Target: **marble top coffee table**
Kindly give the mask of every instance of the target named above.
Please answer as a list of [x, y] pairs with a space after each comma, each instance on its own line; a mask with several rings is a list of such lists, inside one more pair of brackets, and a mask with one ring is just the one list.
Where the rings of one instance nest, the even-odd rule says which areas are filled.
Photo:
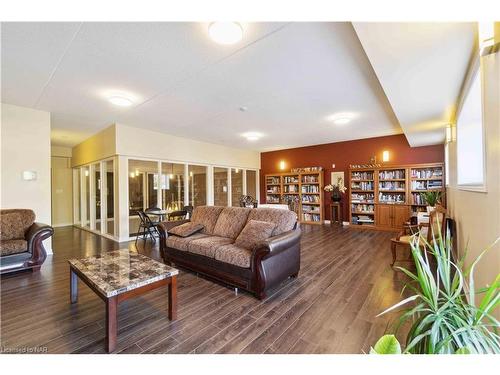
[[117, 311], [118, 303], [125, 300], [163, 286], [168, 285], [168, 318], [175, 321], [177, 313], [177, 278], [178, 270], [143, 255], [125, 249], [104, 253], [98, 256], [81, 259], [72, 259], [68, 261], [70, 265], [70, 300], [72, 304], [77, 302], [78, 289], [77, 284], [77, 277], [96, 293], [106, 304], [106, 348], [108, 352], [112, 352], [116, 349], [117, 335]]

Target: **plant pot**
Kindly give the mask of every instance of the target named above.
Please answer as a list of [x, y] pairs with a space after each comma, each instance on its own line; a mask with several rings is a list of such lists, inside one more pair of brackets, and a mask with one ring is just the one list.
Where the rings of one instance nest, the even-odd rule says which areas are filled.
[[331, 196], [332, 202], [340, 202], [342, 198], [341, 194], [339, 193], [341, 192], [337, 192], [333, 191]]
[[435, 206], [426, 206], [427, 212], [429, 215], [435, 210]]

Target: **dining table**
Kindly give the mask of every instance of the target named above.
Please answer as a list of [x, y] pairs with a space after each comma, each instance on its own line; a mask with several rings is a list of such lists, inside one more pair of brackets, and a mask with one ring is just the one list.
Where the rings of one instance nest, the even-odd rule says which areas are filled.
[[144, 212], [148, 215], [150, 215], [157, 216], [160, 222], [163, 221], [165, 221], [165, 217], [167, 216], [175, 210], [167, 209], [168, 210], [160, 209], [149, 209]]

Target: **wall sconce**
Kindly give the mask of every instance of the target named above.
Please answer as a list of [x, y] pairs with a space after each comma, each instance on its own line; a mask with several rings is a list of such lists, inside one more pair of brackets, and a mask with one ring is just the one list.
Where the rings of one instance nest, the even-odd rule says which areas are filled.
[[85, 173], [84, 173], [87, 178], [89, 175], [89, 171], [87, 170], [85, 170]]
[[388, 162], [390, 158], [390, 156], [389, 151], [385, 150], [384, 152], [383, 150], [382, 158], [383, 162]]
[[133, 172], [131, 172], [130, 175], [131, 178], [134, 178], [135, 177], [135, 173]]
[[22, 176], [23, 180], [28, 181], [36, 180], [37, 178], [37, 172], [33, 171], [23, 171], [23, 172]]
[[139, 171], [137, 168], [135, 171], [135, 176], [138, 177], [139, 175]]
[[284, 170], [285, 168], [285, 161], [281, 160], [283, 161], [280, 161], [279, 166], [280, 170]]

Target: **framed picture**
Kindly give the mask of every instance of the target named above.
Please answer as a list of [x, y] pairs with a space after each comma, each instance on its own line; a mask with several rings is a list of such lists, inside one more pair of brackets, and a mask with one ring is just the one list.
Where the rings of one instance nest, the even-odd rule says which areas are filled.
[[336, 184], [338, 180], [339, 176], [342, 180], [341, 186], [345, 186], [345, 183], [344, 172], [331, 172], [331, 184]]

